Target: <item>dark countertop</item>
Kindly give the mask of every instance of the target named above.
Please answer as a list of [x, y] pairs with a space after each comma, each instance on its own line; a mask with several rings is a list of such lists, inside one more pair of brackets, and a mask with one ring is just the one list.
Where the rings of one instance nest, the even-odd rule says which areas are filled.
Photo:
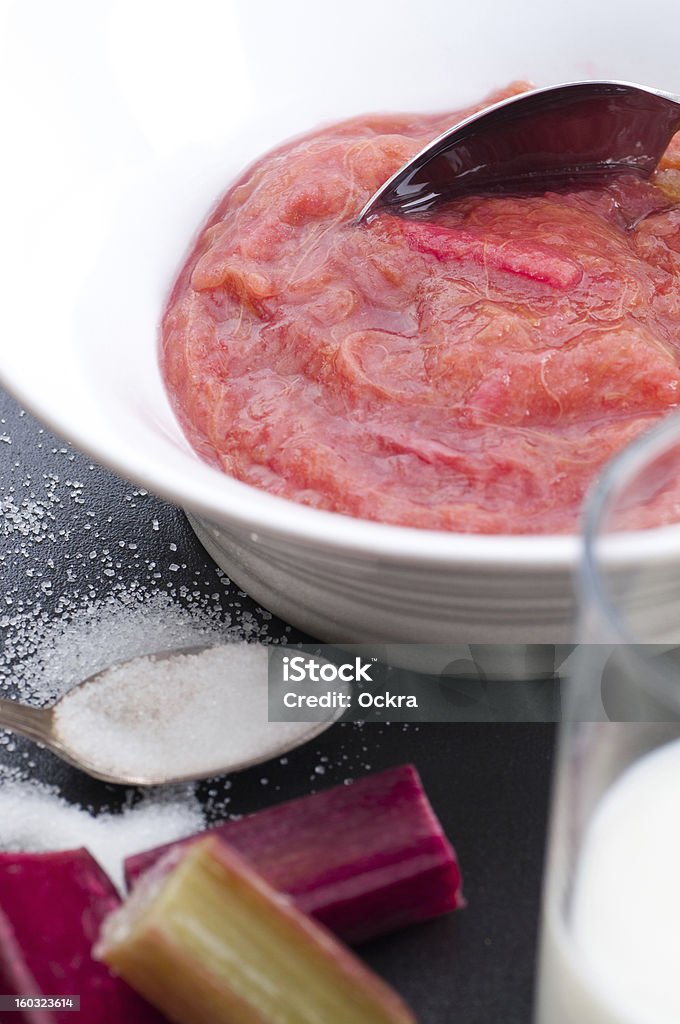
[[[409, 761], [418, 767], [429, 797], [460, 857], [469, 906], [451, 917], [413, 928], [363, 947], [363, 956], [407, 997], [423, 1024], [529, 1024], [541, 873], [554, 729], [548, 724], [389, 724], [340, 724], [286, 758], [231, 777], [199, 784], [199, 793], [207, 808], [229, 789], [229, 812], [244, 813], [374, 769]], [[223, 576], [195, 540], [182, 511], [130, 486], [52, 437], [0, 391], [0, 619], [5, 665], [22, 656], [13, 634], [15, 617], [56, 618], [67, 607], [131, 589], [143, 600], [163, 589], [176, 601], [203, 605], [249, 634], [262, 627], [272, 639], [287, 633], [291, 640], [307, 639], [263, 611]], [[15, 744], [0, 746], [0, 765], [25, 765], [29, 755], [35, 763], [34, 776], [57, 786], [66, 798], [92, 806], [127, 806], [137, 794], [92, 781], [44, 751], [36, 753], [19, 739]]]

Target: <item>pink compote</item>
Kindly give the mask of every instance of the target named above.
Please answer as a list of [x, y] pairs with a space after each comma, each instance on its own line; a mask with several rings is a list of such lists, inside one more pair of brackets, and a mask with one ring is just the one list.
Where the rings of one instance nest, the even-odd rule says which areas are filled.
[[[321, 129], [264, 157], [229, 190], [202, 231], [172, 291], [162, 324], [162, 368], [171, 399], [189, 439], [200, 454], [237, 478], [286, 498], [353, 516], [412, 526], [476, 533], [538, 533], [574, 531], [585, 490], [609, 456], [680, 403], [680, 219], [678, 175], [671, 153], [654, 183], [629, 178], [608, 186], [529, 197], [474, 197], [446, 204], [427, 216], [406, 220], [384, 214], [359, 225], [355, 217], [375, 189], [425, 143], [470, 111], [443, 114], [366, 116]], [[678, 495], [655, 503], [653, 522], [678, 518]]]

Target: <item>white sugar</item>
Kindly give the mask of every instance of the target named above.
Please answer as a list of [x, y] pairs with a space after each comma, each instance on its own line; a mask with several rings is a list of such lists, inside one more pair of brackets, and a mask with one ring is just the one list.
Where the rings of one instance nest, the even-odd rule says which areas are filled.
[[197, 653], [177, 654], [164, 658], [142, 657], [104, 671], [94, 681], [71, 691], [58, 707], [54, 724], [61, 742], [94, 770], [120, 778], [154, 781], [197, 775], [214, 775], [226, 769], [266, 760], [298, 744], [319, 730], [309, 723], [268, 723], [267, 647], [243, 642], [210, 647]]
[[81, 807], [67, 803], [49, 788], [34, 782], [5, 781], [0, 788], [0, 849], [6, 851], [45, 851], [86, 847], [99, 862], [121, 891], [123, 887], [123, 861], [129, 855], [191, 834], [205, 827], [204, 817], [199, 803], [191, 789], [184, 787], [143, 799], [139, 804], [118, 814], [100, 814], [96, 817]]
[[19, 700], [34, 705], [45, 705], [53, 702], [81, 680], [115, 662], [158, 651], [208, 643], [219, 643], [232, 636], [233, 631], [221, 621], [218, 613], [200, 606], [184, 607], [163, 592], [127, 591], [121, 589], [102, 600], [67, 600], [56, 618], [36, 608], [0, 617], [3, 634], [3, 649], [0, 655], [0, 690], [5, 682]]

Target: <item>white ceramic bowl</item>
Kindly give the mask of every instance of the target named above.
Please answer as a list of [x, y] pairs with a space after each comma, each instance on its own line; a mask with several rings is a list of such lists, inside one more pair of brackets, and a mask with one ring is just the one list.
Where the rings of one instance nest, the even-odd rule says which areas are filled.
[[469, 3], [350, 0], [332, 4], [192, 0], [189, 4], [131, 0], [96, 4], [27, 0], [1, 12], [0, 59], [3, 148], [0, 251], [3, 284], [1, 376], [7, 387], [50, 427], [122, 475], [187, 508], [200, 538], [219, 564], [260, 603], [316, 637], [329, 640], [562, 645], [570, 639], [573, 610], [571, 579], [579, 544], [571, 537], [480, 537], [385, 526], [301, 507], [228, 478], [197, 459], [184, 438], [167, 403], [156, 360], [157, 326], [164, 299], [193, 234], [213, 202], [242, 167], [281, 139], [326, 120], [369, 110], [452, 108], [521, 76], [543, 84], [584, 77], [624, 78], [680, 92], [680, 25], [674, 0], [656, 0], [653, 19], [637, 2], [574, 0], [567, 8], [556, 0]]

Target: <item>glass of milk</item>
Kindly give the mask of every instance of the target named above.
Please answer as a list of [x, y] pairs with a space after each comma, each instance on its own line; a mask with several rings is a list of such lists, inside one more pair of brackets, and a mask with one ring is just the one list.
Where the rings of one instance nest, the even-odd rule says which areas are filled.
[[[545, 885], [535, 1024], [680, 1024], [680, 417], [674, 416], [638, 440], [613, 461], [589, 501], [586, 512], [585, 541], [579, 581], [580, 612], [574, 669], [564, 695]], [[643, 543], [648, 554], [644, 568], [632, 566], [626, 551]]]

